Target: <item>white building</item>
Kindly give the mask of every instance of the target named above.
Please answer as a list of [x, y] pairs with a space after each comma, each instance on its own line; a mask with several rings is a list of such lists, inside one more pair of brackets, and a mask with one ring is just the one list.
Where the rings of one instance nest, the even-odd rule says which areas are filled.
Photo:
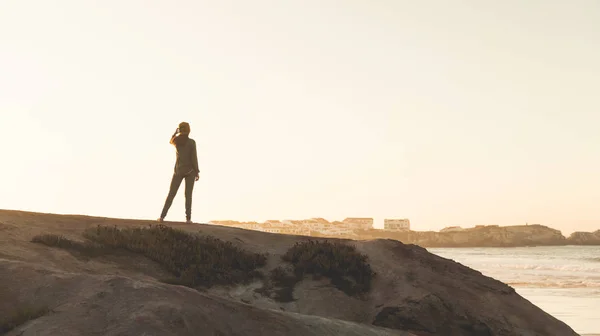
[[373, 228], [373, 222], [374, 222], [373, 218], [347, 218], [343, 220], [344, 221], [342, 222], [348, 224], [354, 228], [352, 229], [363, 230], [368, 230]]
[[354, 230], [346, 228], [340, 227], [331, 227], [318, 232], [325, 235], [337, 236], [352, 235], [354, 232]]
[[397, 231], [406, 231], [410, 230], [410, 223], [409, 219], [384, 219], [384, 230]]
[[300, 222], [300, 226], [314, 231], [321, 231], [325, 229], [328, 225], [331, 225], [329, 223], [325, 223], [321, 221], [314, 219], [308, 219], [306, 220], [301, 220]]
[[271, 227], [261, 227], [256, 230], [259, 231], [272, 233], [275, 233], [279, 234], [283, 233], [284, 230], [285, 232], [285, 228], [273, 226], [269, 226]]
[[282, 225], [278, 226], [273, 225], [271, 226], [263, 226], [256, 229], [258, 231], [273, 233], [280, 234], [303, 235], [310, 235], [310, 230], [304, 228], [298, 227], [292, 227], [287, 225], [281, 226]]

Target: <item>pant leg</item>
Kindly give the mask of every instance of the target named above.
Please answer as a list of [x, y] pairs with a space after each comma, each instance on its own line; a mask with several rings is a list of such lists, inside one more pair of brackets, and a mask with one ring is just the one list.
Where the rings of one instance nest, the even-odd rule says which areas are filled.
[[185, 177], [186, 182], [185, 185], [185, 203], [186, 215], [186, 219], [189, 220], [191, 219], [192, 199], [193, 189], [195, 181], [195, 174], [187, 174], [189, 175]]
[[165, 218], [170, 208], [179, 188], [183, 178], [182, 176], [175, 174], [174, 174], [170, 185], [170, 189], [167, 197], [161, 214], [161, 218]]

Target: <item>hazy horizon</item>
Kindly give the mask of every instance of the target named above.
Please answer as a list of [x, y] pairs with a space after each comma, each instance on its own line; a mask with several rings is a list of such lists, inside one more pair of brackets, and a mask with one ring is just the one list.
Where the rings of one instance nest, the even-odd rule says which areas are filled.
[[[157, 219], [168, 191], [176, 153], [167, 141], [179, 122], [188, 121], [199, 147], [200, 179], [194, 189], [193, 220], [198, 222], [223, 219], [246, 221], [276, 219], [374, 217], [380, 227], [384, 218], [409, 218], [414, 231], [438, 230], [447, 226], [542, 224], [568, 233], [600, 229], [600, 131], [600, 1], [422, 1], [287, 1], [178, 1], [113, 0], [96, 3], [71, 0], [52, 1], [0, 1], [0, 135], [3, 159], [0, 169], [0, 208], [113, 217]], [[184, 220], [183, 191], [181, 187], [166, 220]]]

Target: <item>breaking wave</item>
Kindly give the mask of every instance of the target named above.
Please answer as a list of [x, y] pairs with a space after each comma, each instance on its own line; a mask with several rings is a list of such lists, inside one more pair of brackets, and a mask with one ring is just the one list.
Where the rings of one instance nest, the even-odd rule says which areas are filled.
[[548, 271], [562, 271], [575, 272], [596, 273], [600, 274], [600, 265], [586, 265], [578, 264], [580, 265], [550, 264], [485, 264], [480, 264], [476, 267], [490, 269], [499, 268], [508, 269], [519, 270]]
[[550, 288], [573, 289], [581, 288], [596, 289], [600, 289], [600, 282], [596, 281], [532, 281], [522, 282], [516, 281], [514, 282], [508, 281], [507, 284], [513, 287], [543, 288]]
[[562, 247], [501, 248], [459, 249], [435, 249], [429, 251], [453, 260], [513, 287], [517, 293], [547, 312], [567, 323], [581, 334], [590, 334], [594, 331], [598, 331], [598, 310], [600, 306], [600, 246], [566, 246]]
[[[600, 289], [600, 247], [560, 247], [548, 248], [541, 247], [539, 248], [517, 249], [478, 249], [474, 251], [467, 249], [438, 249], [437, 252], [446, 258], [452, 259], [466, 266], [479, 271], [486, 275], [515, 287], [542, 288], [595, 289]], [[480, 253], [487, 253], [485, 256]]]

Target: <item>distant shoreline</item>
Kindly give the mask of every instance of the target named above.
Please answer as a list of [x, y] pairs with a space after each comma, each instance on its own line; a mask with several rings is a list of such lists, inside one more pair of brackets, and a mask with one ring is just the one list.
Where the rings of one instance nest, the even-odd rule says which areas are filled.
[[575, 232], [568, 237], [563, 236], [561, 231], [537, 224], [532, 225], [506, 226], [481, 226], [472, 228], [438, 232], [434, 231], [387, 231], [374, 229], [357, 231], [355, 236], [359, 239], [392, 239], [400, 241], [406, 244], [412, 244], [427, 248], [490, 248], [567, 246], [600, 246], [600, 230], [593, 232]]
[[[425, 247], [429, 249], [433, 248], [454, 249], [468, 249], [474, 248], [481, 249], [504, 248], [502, 249], [521, 248], [526, 248], [549, 247], [587, 247], [585, 246], [594, 247], [600, 247], [600, 244], [588, 245], [580, 245], [569, 244], [565, 245], [547, 245], [525, 246], [445, 246], [447, 247], [442, 246], [438, 246], [432, 247], [434, 246]], [[600, 334], [597, 335], [600, 336]]]
[[262, 223], [254, 222], [241, 222], [228, 220], [222, 221], [212, 221], [208, 224], [282, 234], [317, 237], [322, 238], [334, 238], [361, 240], [380, 239], [391, 239], [428, 248], [451, 248], [516, 247], [561, 246], [600, 246], [600, 230], [593, 232], [574, 232], [567, 238], [558, 230], [539, 224], [530, 224], [509, 226], [489, 225], [480, 225], [470, 228], [463, 228], [459, 226], [447, 227], [439, 231], [411, 231], [407, 219], [405, 225], [399, 225], [391, 229], [375, 229], [372, 225], [372, 218], [347, 218], [342, 221], [330, 222], [322, 218], [313, 218], [305, 220], [270, 220]]
[[[600, 246], [600, 230], [592, 232], [574, 232], [568, 238], [564, 236], [561, 231], [539, 224], [510, 226], [482, 225], [471, 228], [452, 227], [452, 230], [432, 231], [394, 231], [378, 229], [354, 230], [345, 234], [329, 235], [309, 230], [305, 233], [280, 233], [326, 239], [349, 239], [356, 240], [389, 239], [396, 240], [406, 244], [418, 245], [424, 248], [512, 248], [535, 247], [564, 246]], [[250, 227], [228, 225], [213, 223], [196, 223], [203, 225], [215, 225], [229, 227], [236, 227], [240, 229], [268, 232], [263, 230]], [[105, 217], [71, 214], [61, 214], [59, 215], [83, 218], [114, 219], [109, 217]], [[24, 214], [44, 215], [44, 213], [20, 210], [4, 210], [18, 212]], [[147, 219], [129, 219], [138, 222], [151, 222]], [[171, 221], [164, 224], [169, 225]]]

